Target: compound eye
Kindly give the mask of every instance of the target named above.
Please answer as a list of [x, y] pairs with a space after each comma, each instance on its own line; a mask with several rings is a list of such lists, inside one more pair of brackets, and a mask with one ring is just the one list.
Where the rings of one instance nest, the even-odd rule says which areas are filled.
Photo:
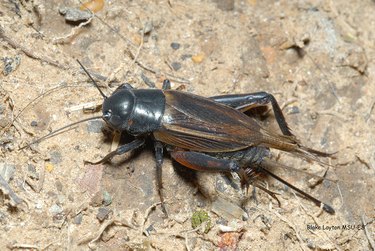
[[109, 120], [110, 119], [112, 115], [112, 111], [111, 110], [107, 110], [109, 111], [105, 111], [103, 114], [103, 118], [106, 120]]

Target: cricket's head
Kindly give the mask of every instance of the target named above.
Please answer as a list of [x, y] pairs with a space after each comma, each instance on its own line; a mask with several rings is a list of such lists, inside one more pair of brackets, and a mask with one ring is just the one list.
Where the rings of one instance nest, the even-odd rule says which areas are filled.
[[127, 131], [131, 125], [131, 116], [134, 108], [135, 102], [135, 98], [134, 94], [128, 86], [130, 86], [126, 84], [121, 86], [110, 96], [104, 99], [102, 107], [102, 111], [103, 113], [102, 117], [105, 121], [112, 129], [120, 131]]

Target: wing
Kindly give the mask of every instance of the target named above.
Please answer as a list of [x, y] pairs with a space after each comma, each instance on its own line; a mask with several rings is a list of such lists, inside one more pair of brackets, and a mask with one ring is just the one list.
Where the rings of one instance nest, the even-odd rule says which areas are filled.
[[169, 145], [190, 150], [204, 152], [226, 152], [235, 151], [255, 145], [263, 145], [272, 147], [273, 142], [290, 143], [290, 138], [279, 135], [273, 135], [261, 127], [255, 120], [236, 110], [224, 105], [220, 104], [209, 99], [188, 93], [177, 91], [169, 90], [164, 92], [166, 100], [166, 105], [161, 128], [153, 133], [156, 139]]

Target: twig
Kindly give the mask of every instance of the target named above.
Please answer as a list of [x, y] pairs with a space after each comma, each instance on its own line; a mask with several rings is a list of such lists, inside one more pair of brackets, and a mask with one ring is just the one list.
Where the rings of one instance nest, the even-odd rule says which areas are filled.
[[97, 232], [86, 237], [84, 237], [80, 240], [78, 241], [78, 245], [80, 245], [89, 242], [88, 246], [89, 245], [91, 245], [95, 242], [101, 237], [103, 233], [108, 227], [112, 225], [123, 226], [131, 228], [133, 228], [129, 223], [123, 222], [119, 220], [116, 219], [112, 219], [108, 221], [104, 223], [103, 223], [99, 230]]
[[135, 56], [132, 51], [131, 52], [128, 48], [127, 51], [132, 60], [136, 59], [135, 62], [142, 68], [154, 74], [158, 74], [160, 72], [156, 70], [143, 64], [135, 58]]
[[[367, 228], [367, 226], [370, 222], [367, 223], [365, 222], [364, 215], [361, 216], [362, 223], [364, 227], [365, 234], [373, 251], [375, 250], [375, 243]], [[372, 220], [371, 222], [372, 223]]]
[[315, 61], [307, 52], [306, 55], [311, 61], [319, 71], [323, 74], [327, 81], [329, 87], [332, 93], [340, 105], [341, 103], [340, 99], [339, 97], [331, 82], [328, 80], [328, 76], [327, 75], [322, 69], [316, 61], [315, 63]]
[[[177, 233], [172, 233], [168, 231], [158, 231], [157, 234], [160, 235], [164, 235], [171, 236], [179, 238], [185, 239], [185, 245], [187, 250], [191, 250], [188, 245], [188, 234], [200, 231], [203, 232], [206, 227], [208, 223], [206, 220], [204, 223], [203, 221], [200, 225], [193, 229], [189, 230], [184, 230]], [[205, 238], [201, 236], [196, 236], [196, 237], [201, 239], [204, 240], [212, 242], [212, 241]]]
[[[26, 109], [38, 100], [46, 96], [51, 94], [56, 91], [60, 89], [66, 88], [79, 87], [78, 85], [62, 85], [64, 86], [59, 85], [50, 89], [39, 95], [28, 103], [26, 106], [21, 109], [19, 113], [15, 116], [14, 117], [10, 123], [4, 127], [3, 132], [0, 136], [4, 135], [4, 133], [13, 125], [14, 127], [14, 124], [23, 113]], [[26, 129], [22, 127], [22, 128], [26, 133], [30, 134], [30, 132], [26, 130]]]
[[166, 65], [170, 68], [170, 70], [174, 71], [174, 70], [169, 60], [170, 59], [165, 59], [164, 61]]
[[142, 30], [142, 32], [141, 41], [139, 46], [137, 50], [132, 63], [130, 67], [131, 67], [135, 64], [138, 59], [139, 55], [144, 43], [144, 39], [145, 25]]
[[156, 206], [159, 206], [157, 205], [161, 204], [161, 202], [158, 202], [151, 205], [151, 206], [146, 209], [143, 220], [141, 230], [141, 234], [143, 234], [145, 230], [143, 229], [145, 229], [145, 225], [148, 218], [152, 210], [154, 210]]
[[4, 194], [9, 196], [11, 200], [11, 205], [14, 206], [18, 206], [23, 200], [17, 196], [10, 186], [9, 185], [0, 174], [0, 189]]
[[344, 200], [343, 195], [340, 188], [339, 183], [335, 184], [337, 185], [337, 189], [338, 189], [341, 201], [341, 203], [340, 210], [341, 208], [344, 204]]
[[[15, 124], [14, 111], [15, 103], [7, 90], [0, 86], [0, 87], [5, 93], [5, 97], [2, 102], [5, 104], [6, 103], [8, 103], [11, 111], [11, 121], [1, 129], [2, 131], [1, 135], [0, 136], [3, 136], [9, 128], [13, 126], [15, 129], [19, 134], [21, 137], [21, 130]], [[23, 130], [22, 124], [20, 126]]]
[[307, 250], [306, 244], [304, 242], [302, 238], [298, 232], [295, 226], [291, 222], [274, 210], [271, 211], [276, 215], [276, 216], [287, 224], [289, 225], [289, 227], [293, 229], [299, 242], [300, 246], [302, 250]]
[[70, 33], [62, 37], [54, 38], [52, 42], [54, 44], [63, 44], [68, 43], [68, 39], [69, 39], [76, 35], [80, 29], [84, 26], [85, 26], [91, 22], [93, 18], [93, 16], [92, 16], [86, 21], [81, 23], [77, 26], [73, 28], [72, 28]]
[[39, 193], [43, 188], [44, 183], [45, 179], [45, 176], [46, 168], [41, 168], [41, 170], [39, 180], [37, 186], [37, 190], [35, 191]]
[[372, 112], [375, 106], [375, 99], [372, 104], [368, 113], [365, 118], [365, 120], [367, 123], [370, 118], [372, 114]]
[[56, 241], [54, 241], [48, 244], [42, 248], [40, 249], [43, 250], [47, 250], [47, 248], [54, 244]]
[[15, 49], [19, 49], [26, 55], [31, 58], [36, 59], [43, 62], [51, 65], [65, 70], [69, 69], [69, 67], [62, 65], [59, 63], [49, 58], [42, 56], [37, 55], [33, 52], [25, 47], [16, 42], [6, 35], [4, 30], [0, 27], [0, 38], [2, 39]]
[[122, 39], [124, 41], [128, 44], [134, 47], [136, 47], [136, 45], [130, 40], [123, 36], [115, 29], [106, 22], [87, 7], [83, 4], [83, 2], [79, 0], [80, 4], [95, 17], [103, 24]]
[[94, 236], [95, 236], [89, 243], [89, 245], [93, 244], [95, 242], [101, 237], [103, 233], [107, 228], [108, 227], [116, 222], [114, 221], [116, 220], [111, 220], [107, 222], [102, 225], [99, 230]]
[[[194, 229], [186, 231], [184, 231], [180, 232], [181, 238], [182, 236], [185, 240], [185, 246], [187, 250], [188, 251], [192, 250], [190, 249], [188, 243], [189, 245], [188, 240], [189, 240], [188, 235], [189, 233], [198, 232], [200, 230], [202, 232], [204, 232], [204, 230], [206, 227], [208, 223], [207, 221], [205, 222], [203, 222], [198, 226]], [[185, 235], [182, 235], [183, 234]]]
[[187, 251], [191, 251], [190, 250], [188, 243], [188, 237], [186, 232], [185, 234], [185, 244]]
[[92, 101], [93, 102], [89, 102], [72, 106], [67, 108], [64, 108], [65, 111], [72, 112], [84, 110], [96, 110], [96, 108], [94, 108], [102, 105], [102, 101], [98, 102]]
[[40, 250], [40, 248], [38, 246], [30, 244], [21, 244], [23, 243], [17, 244], [18, 243], [14, 244], [9, 247], [11, 250], [16, 249], [25, 249]]
[[[136, 53], [130, 66], [129, 66], [127, 71], [126, 72], [125, 77], [126, 79], [129, 73], [131, 68], [133, 67], [137, 60], [139, 56], [139, 55], [144, 43], [144, 35], [145, 27], [143, 27], [142, 32], [141, 40], [140, 44], [137, 49]], [[121, 63], [119, 67], [118, 67], [113, 71], [112, 72], [110, 76], [107, 81], [107, 83], [110, 82], [119, 71], [121, 69], [124, 67], [124, 63]], [[131, 53], [130, 49], [126, 49], [130, 52], [128, 53], [131, 54]]]
[[141, 76], [141, 77], [145, 84], [151, 88], [155, 88], [155, 83], [150, 80], [145, 74], [144, 75], [142, 71]]
[[324, 115], [333, 116], [338, 118], [343, 121], [347, 121], [347, 118], [343, 116], [342, 117], [339, 113], [331, 111], [320, 111], [322, 112], [317, 112], [318, 115]]
[[370, 163], [367, 161], [363, 159], [358, 155], [357, 154], [355, 155], [359, 162], [363, 164], [369, 169], [374, 169], [375, 171], [375, 167], [372, 166], [371, 163]]
[[[174, 76], [174, 75], [168, 73], [162, 72], [161, 72], [158, 70], [157, 70], [145, 65], [138, 60], [135, 60], [136, 63], [142, 68], [154, 74], [159, 74], [161, 73], [167, 77], [171, 80], [174, 80], [172, 81], [188, 84], [190, 84], [190, 81], [186, 79]], [[129, 50], [126, 51], [128, 52], [130, 57], [134, 60], [135, 59], [135, 55]]]
[[171, 80], [174, 80], [172, 81], [188, 84], [190, 84], [190, 81], [184, 78], [179, 77], [172, 75], [174, 74], [166, 73], [162, 73], [165, 75]]

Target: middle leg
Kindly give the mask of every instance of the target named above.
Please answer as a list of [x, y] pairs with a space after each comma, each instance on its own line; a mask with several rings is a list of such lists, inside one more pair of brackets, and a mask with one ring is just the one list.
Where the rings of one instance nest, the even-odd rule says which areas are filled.
[[163, 155], [163, 146], [161, 142], [157, 141], [155, 141], [154, 145], [155, 153], [156, 167], [156, 171], [158, 191], [161, 203], [161, 207], [164, 214], [168, 217], [168, 214], [165, 207], [164, 198], [163, 188], [162, 179], [162, 175]]
[[226, 159], [217, 158], [203, 153], [196, 152], [190, 151], [177, 150], [171, 152], [171, 157], [179, 163], [189, 168], [200, 171], [221, 172], [240, 172], [240, 167], [237, 161]]

